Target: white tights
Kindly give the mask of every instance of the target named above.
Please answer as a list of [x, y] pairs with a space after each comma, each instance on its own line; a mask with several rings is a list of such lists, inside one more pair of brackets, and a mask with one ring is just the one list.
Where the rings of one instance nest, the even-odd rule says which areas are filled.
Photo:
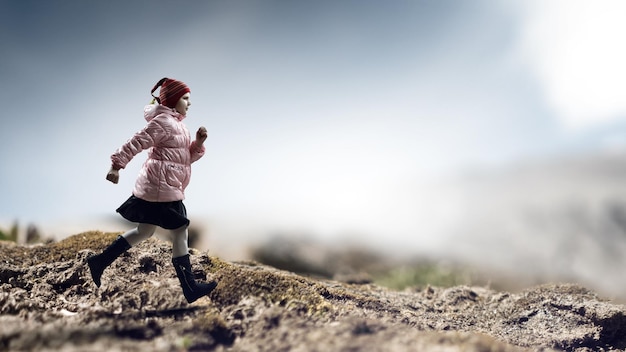
[[[182, 227], [169, 231], [169, 238], [173, 245], [172, 256], [174, 258], [186, 255], [189, 253], [188, 248], [188, 239], [187, 226], [182, 226]], [[132, 247], [147, 239], [153, 235], [156, 229], [156, 225], [140, 223], [136, 228], [128, 231], [122, 235]]]

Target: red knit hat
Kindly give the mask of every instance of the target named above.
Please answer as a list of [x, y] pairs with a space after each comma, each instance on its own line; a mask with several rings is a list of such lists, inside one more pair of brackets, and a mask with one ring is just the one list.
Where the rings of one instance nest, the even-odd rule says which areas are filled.
[[[153, 88], [151, 92], [152, 96], [161, 104], [170, 108], [174, 108], [182, 96], [190, 91], [189, 87], [184, 83], [180, 81], [172, 79], [166, 77], [161, 79]], [[154, 91], [160, 87], [159, 97], [154, 96]]]

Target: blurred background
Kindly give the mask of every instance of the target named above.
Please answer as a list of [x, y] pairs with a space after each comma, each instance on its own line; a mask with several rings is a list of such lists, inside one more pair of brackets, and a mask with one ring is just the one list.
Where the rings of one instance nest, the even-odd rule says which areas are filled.
[[130, 228], [114, 211], [129, 195], [146, 153], [138, 155], [122, 173], [118, 186], [105, 181], [111, 154], [145, 124], [141, 111], [150, 99], [150, 89], [162, 76], [179, 79], [190, 85], [192, 105], [185, 122], [192, 133], [200, 126], [208, 128], [207, 155], [195, 164], [186, 202], [198, 247], [232, 260], [248, 258], [251, 248], [277, 247], [287, 242], [302, 243], [304, 248], [360, 248], [395, 258], [423, 258], [457, 262], [501, 273], [511, 280], [579, 282], [611, 297], [623, 297], [626, 241], [626, 52], [621, 39], [626, 31], [626, 3], [618, 0], [533, 0], [237, 1], [0, 1], [0, 104], [3, 108], [0, 135], [0, 231], [32, 232], [57, 239], [88, 230], [121, 231]]

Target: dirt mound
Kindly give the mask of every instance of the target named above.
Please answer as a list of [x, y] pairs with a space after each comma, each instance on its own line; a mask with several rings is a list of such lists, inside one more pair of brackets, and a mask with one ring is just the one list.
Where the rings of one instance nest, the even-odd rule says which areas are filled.
[[396, 351], [417, 350], [448, 351], [502, 351], [535, 350], [604, 351], [626, 349], [626, 307], [599, 299], [594, 293], [576, 285], [545, 285], [514, 294], [479, 287], [459, 286], [448, 288], [428, 287], [421, 289], [394, 291], [370, 284], [354, 285], [327, 280], [312, 279], [252, 262], [226, 262], [207, 254], [192, 251], [192, 264], [220, 283], [211, 296], [190, 305], [184, 300], [172, 265], [170, 244], [156, 239], [148, 240], [124, 254], [104, 273], [100, 290], [92, 283], [85, 262], [87, 256], [103, 249], [117, 234], [90, 232], [76, 235], [58, 243], [28, 247], [2, 242], [0, 248], [0, 350], [61, 350], [66, 351], [99, 350], [119, 351], [126, 350], [175, 351], [193, 350], [240, 351]]

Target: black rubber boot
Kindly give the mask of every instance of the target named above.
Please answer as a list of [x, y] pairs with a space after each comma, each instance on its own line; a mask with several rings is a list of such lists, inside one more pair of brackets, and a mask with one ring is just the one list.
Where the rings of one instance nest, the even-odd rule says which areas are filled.
[[101, 283], [101, 276], [105, 268], [109, 266], [115, 259], [132, 247], [123, 236], [119, 236], [114, 242], [105, 249], [101, 254], [90, 256], [87, 260], [91, 273], [92, 278], [97, 287], [100, 287]]
[[189, 303], [191, 303], [213, 291], [217, 285], [217, 281], [212, 281], [208, 283], [200, 283], [195, 281], [194, 275], [191, 269], [190, 258], [189, 254], [183, 256], [174, 258], [172, 260], [177, 275], [180, 281], [184, 296]]

